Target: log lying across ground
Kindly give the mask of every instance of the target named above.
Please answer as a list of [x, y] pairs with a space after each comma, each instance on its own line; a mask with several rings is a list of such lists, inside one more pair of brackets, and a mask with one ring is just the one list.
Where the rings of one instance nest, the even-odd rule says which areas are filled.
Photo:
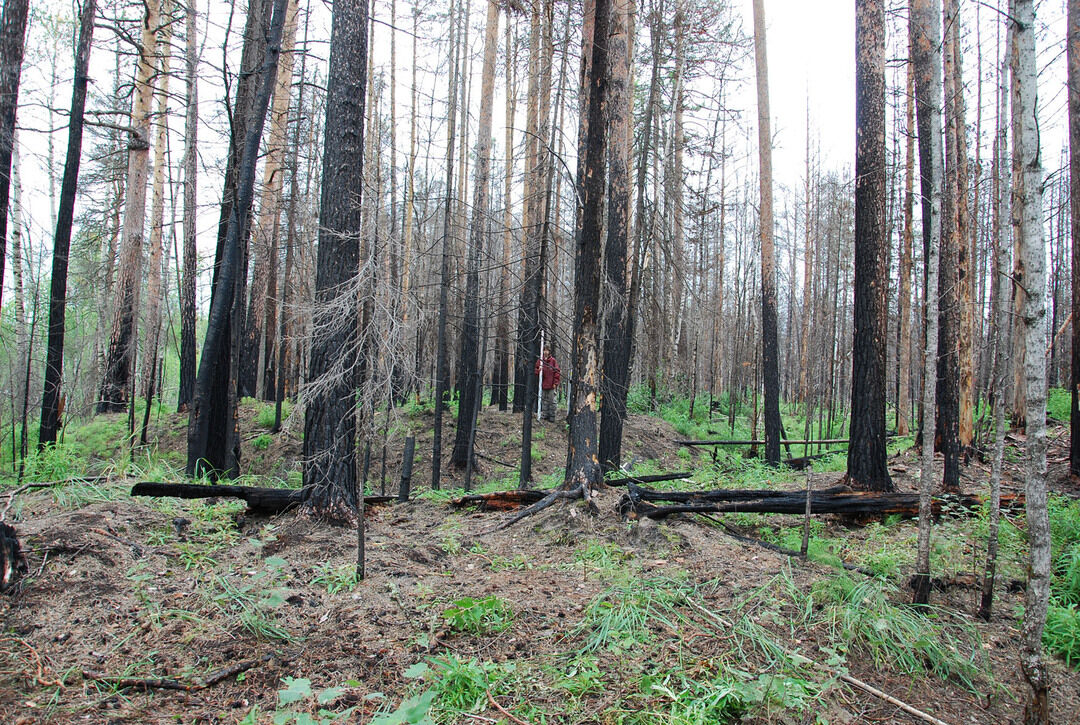
[[535, 503], [545, 498], [551, 492], [531, 489], [520, 489], [518, 490], [500, 491], [491, 493], [467, 495], [452, 501], [452, 505], [459, 508], [470, 505], [476, 505], [482, 510], [510, 510]]
[[[172, 497], [187, 499], [222, 497], [235, 497], [244, 500], [250, 509], [256, 512], [271, 514], [283, 512], [302, 503], [302, 489], [267, 488], [231, 485], [182, 484], [150, 482], [139, 482], [134, 485], [131, 491], [131, 496]], [[385, 496], [367, 496], [364, 500], [366, 505], [376, 505], [390, 502], [395, 497]]]
[[[670, 491], [655, 491], [631, 484], [619, 504], [619, 511], [625, 516], [646, 517], [656, 519], [679, 513], [766, 513], [804, 515], [806, 508], [806, 493], [802, 491], [754, 490], [737, 489], [688, 492]], [[897, 515], [909, 518], [918, 517], [918, 493], [878, 493], [831, 489], [810, 492], [811, 514], [834, 514], [864, 516], [880, 516]], [[932, 502], [934, 515], [938, 515], [947, 507], [954, 509], [972, 509], [980, 507], [984, 502], [984, 498], [967, 495], [943, 495], [935, 497]], [[1002, 508], [1023, 507], [1023, 496], [1002, 496]], [[668, 505], [657, 506], [653, 502], [672, 502]]]

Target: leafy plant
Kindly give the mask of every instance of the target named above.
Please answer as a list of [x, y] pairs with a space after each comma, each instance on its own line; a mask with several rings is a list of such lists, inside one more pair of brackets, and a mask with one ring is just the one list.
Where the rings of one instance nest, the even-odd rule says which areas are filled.
[[355, 565], [347, 564], [335, 566], [329, 563], [325, 563], [316, 568], [316, 576], [312, 579], [312, 583], [324, 586], [329, 594], [333, 595], [345, 591], [352, 592], [361, 581], [357, 573]]
[[273, 440], [272, 436], [264, 433], [253, 439], [252, 446], [255, 450], [264, 451], [269, 448]]
[[484, 634], [501, 632], [509, 627], [513, 617], [512, 610], [505, 601], [493, 595], [478, 599], [466, 597], [456, 601], [441, 614], [452, 629], [475, 634]]
[[[345, 687], [332, 687], [316, 692], [312, 689], [310, 679], [286, 677], [280, 683], [285, 686], [278, 691], [278, 704], [272, 718], [273, 725], [329, 725], [349, 716], [357, 707], [353, 706], [339, 712], [335, 712], [327, 708], [345, 692]], [[253, 708], [244, 719], [240, 721], [240, 725], [258, 725], [258, 708]], [[317, 713], [313, 715], [308, 712], [314, 705]]]

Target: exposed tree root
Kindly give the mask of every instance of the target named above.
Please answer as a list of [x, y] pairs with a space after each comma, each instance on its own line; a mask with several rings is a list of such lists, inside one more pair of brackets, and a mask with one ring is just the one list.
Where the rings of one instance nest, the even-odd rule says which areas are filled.
[[260, 658], [242, 661], [219, 669], [193, 682], [184, 682], [170, 678], [144, 678], [113, 676], [91, 670], [84, 670], [82, 674], [87, 679], [103, 683], [118, 689], [127, 688], [134, 688], [144, 690], [161, 689], [190, 692], [206, 689], [226, 679], [251, 669], [257, 665], [269, 660], [275, 655], [271, 653]]

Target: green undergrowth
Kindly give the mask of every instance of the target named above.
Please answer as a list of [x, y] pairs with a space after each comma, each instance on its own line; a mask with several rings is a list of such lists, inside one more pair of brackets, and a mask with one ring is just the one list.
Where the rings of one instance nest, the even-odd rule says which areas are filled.
[[1071, 667], [1080, 669], [1080, 502], [1059, 496], [1051, 496], [1049, 505], [1052, 551], [1051, 599], [1043, 638], [1044, 646], [1051, 652], [1059, 656]]

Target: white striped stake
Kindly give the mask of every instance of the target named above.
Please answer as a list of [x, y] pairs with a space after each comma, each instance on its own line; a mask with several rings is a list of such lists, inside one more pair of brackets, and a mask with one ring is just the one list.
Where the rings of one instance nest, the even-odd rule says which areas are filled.
[[542, 403], [542, 399], [543, 391], [542, 387], [544, 368], [545, 362], [543, 358], [544, 344], [544, 332], [541, 328], [540, 339], [540, 365], [538, 371], [537, 406], [537, 422], [541, 421]]

